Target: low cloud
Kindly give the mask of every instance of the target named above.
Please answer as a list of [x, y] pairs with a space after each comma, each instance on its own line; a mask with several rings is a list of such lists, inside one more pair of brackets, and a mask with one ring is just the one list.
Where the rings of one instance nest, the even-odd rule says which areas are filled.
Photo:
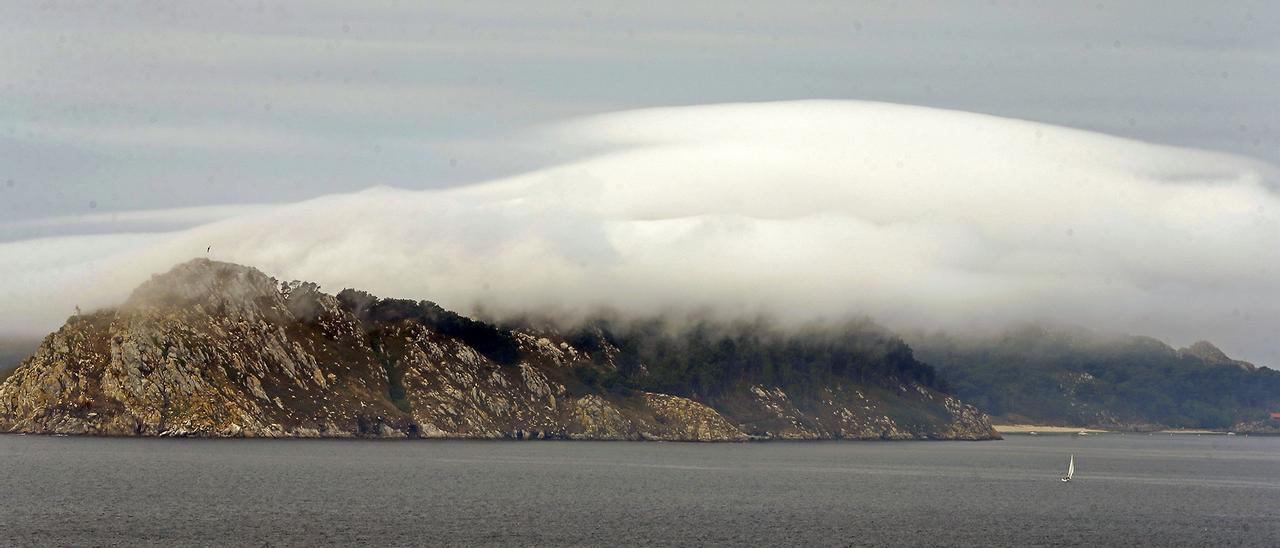
[[42, 331], [54, 328], [76, 304], [87, 307], [116, 303], [147, 276], [212, 249], [212, 258], [252, 265], [280, 278], [316, 280], [332, 292], [350, 285], [384, 295], [431, 299], [453, 309], [503, 315], [533, 311], [570, 316], [607, 308], [630, 314], [709, 310], [722, 315], [767, 314], [785, 322], [867, 315], [897, 328], [985, 329], [1028, 320], [1049, 320], [1159, 336], [1177, 344], [1208, 337], [1234, 353], [1267, 364], [1280, 363], [1280, 207], [1275, 169], [1261, 161], [1220, 153], [1155, 145], [1042, 124], [932, 108], [852, 101], [803, 101], [652, 109], [597, 116], [559, 126], [543, 135], [549, 146], [601, 151], [594, 156], [517, 176], [453, 189], [417, 191], [381, 188], [249, 211], [242, 215], [172, 233], [68, 237], [1, 243], [0, 331]]

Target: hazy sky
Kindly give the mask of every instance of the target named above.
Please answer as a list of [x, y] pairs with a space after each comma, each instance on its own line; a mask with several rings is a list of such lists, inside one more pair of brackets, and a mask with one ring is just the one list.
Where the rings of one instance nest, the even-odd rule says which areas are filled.
[[613, 306], [648, 312], [703, 307], [800, 319], [868, 314], [896, 326], [958, 328], [1045, 319], [1153, 335], [1181, 344], [1208, 337], [1233, 355], [1280, 364], [1280, 202], [1275, 165], [1280, 163], [1280, 9], [1273, 3], [1096, 2], [785, 3], [486, 3], [64, 2], [0, 3], [0, 324], [0, 331], [43, 332], [56, 327], [74, 305], [110, 305], [148, 274], [215, 247], [213, 257], [256, 265], [273, 274], [432, 300], [462, 310]]
[[[6, 2], [0, 5], [0, 215], [7, 220], [121, 210], [289, 201], [380, 184], [423, 189], [477, 180], [561, 161], [568, 153], [527, 137], [530, 130], [567, 117], [640, 107], [812, 98], [865, 99], [965, 110], [1045, 122], [1170, 144], [1187, 145], [1280, 161], [1280, 6], [1273, 2], [991, 2], [770, 2], [445, 3], [437, 2]], [[1, 230], [0, 240], [33, 233]]]

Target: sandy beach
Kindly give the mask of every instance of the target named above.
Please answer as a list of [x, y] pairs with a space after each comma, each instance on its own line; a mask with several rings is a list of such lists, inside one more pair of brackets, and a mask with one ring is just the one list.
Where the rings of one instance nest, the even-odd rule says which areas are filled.
[[998, 424], [993, 426], [996, 430], [1002, 434], [1009, 433], [1075, 433], [1082, 432], [1091, 433], [1105, 433], [1109, 431], [1105, 430], [1076, 427], [1068, 427], [1022, 424]]

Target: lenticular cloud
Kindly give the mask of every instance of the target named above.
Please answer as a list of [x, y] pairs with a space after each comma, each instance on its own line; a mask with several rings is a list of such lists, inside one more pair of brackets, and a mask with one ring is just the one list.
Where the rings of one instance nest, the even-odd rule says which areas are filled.
[[556, 127], [542, 137], [566, 149], [594, 151], [586, 159], [486, 183], [445, 190], [419, 191], [379, 188], [266, 209], [167, 235], [73, 237], [0, 245], [1, 270], [16, 283], [0, 290], [0, 308], [18, 312], [8, 320], [54, 326], [73, 303], [108, 304], [150, 274], [213, 248], [212, 258], [256, 266], [277, 277], [316, 280], [331, 290], [353, 285], [386, 295], [433, 299], [446, 307], [499, 314], [540, 313], [576, 315], [604, 307], [634, 315], [696, 310], [728, 315], [767, 314], [788, 322], [867, 315], [894, 326], [948, 329], [990, 327], [1026, 320], [1051, 320], [1155, 335], [1179, 341], [1204, 337], [1265, 363], [1275, 363], [1280, 314], [1280, 204], [1273, 167], [1238, 156], [1148, 144], [1083, 131], [969, 113], [866, 102], [807, 101], [652, 109], [597, 116]]

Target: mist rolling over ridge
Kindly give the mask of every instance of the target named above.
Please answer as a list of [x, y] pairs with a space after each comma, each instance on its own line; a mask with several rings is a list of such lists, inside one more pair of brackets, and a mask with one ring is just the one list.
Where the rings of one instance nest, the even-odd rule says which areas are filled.
[[278, 278], [312, 280], [331, 290], [354, 286], [381, 294], [430, 299], [445, 307], [500, 318], [532, 313], [573, 319], [607, 309], [634, 316], [697, 312], [733, 318], [765, 315], [784, 325], [867, 316], [892, 327], [978, 331], [1038, 319], [1150, 335], [1181, 345], [1207, 338], [1234, 355], [1265, 365], [1280, 363], [1280, 253], [1280, 199], [1275, 168], [1257, 160], [1228, 154], [1150, 144], [1050, 125], [948, 110], [860, 101], [800, 101], [649, 109], [589, 117], [551, 127], [540, 135], [552, 146], [594, 151], [580, 159], [516, 176], [444, 190], [405, 190], [388, 187], [230, 213], [226, 218], [179, 231], [57, 236], [0, 243], [1, 332], [44, 332], [57, 326], [74, 309], [116, 304], [147, 276], [198, 255], [254, 266]]

